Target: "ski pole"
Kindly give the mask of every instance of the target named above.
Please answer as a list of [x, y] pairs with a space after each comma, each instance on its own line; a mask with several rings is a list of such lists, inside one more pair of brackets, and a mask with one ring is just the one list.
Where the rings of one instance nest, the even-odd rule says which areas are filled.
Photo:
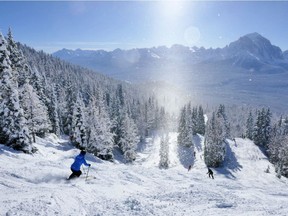
[[86, 171], [83, 165], [82, 167], [84, 175], [85, 173], [86, 175]]
[[86, 179], [84, 180], [87, 180], [88, 175], [90, 167], [91, 166], [88, 166], [88, 170], [86, 175]]

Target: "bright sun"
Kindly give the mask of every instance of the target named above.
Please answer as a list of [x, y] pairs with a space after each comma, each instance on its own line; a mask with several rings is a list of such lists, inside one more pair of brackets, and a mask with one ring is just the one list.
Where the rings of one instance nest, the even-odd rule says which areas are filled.
[[[170, 37], [171, 39], [171, 43], [175, 43], [175, 40], [184, 45], [192, 46], [198, 43], [201, 36], [200, 31], [198, 27], [193, 25], [193, 19], [191, 19], [191, 23], [187, 23], [187, 26], [183, 26], [183, 22], [185, 18], [184, 14], [188, 12], [186, 6], [187, 1], [181, 0], [173, 0], [171, 1], [161, 1], [160, 6], [158, 12], [158, 30], [161, 32], [166, 32], [166, 39]], [[191, 3], [190, 5], [189, 10], [191, 9]], [[189, 11], [190, 14], [193, 11]], [[175, 37], [172, 36], [175, 35]]]
[[162, 1], [161, 4], [162, 9], [163, 13], [163, 15], [167, 16], [168, 17], [172, 17], [170, 18], [174, 17], [175, 18], [180, 15], [182, 10], [183, 10], [183, 3], [185, 2], [181, 1], [173, 0], [175, 1]]

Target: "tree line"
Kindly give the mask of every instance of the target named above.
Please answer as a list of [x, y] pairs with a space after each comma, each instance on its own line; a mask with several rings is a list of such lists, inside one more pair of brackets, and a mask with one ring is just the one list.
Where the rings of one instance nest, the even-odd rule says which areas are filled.
[[[178, 144], [184, 146], [192, 148], [191, 152], [194, 152], [193, 135], [198, 134], [205, 136], [204, 149], [204, 161], [208, 167], [218, 167], [222, 165], [225, 159], [226, 151], [227, 139], [234, 139], [236, 135], [252, 140], [268, 157], [271, 163], [275, 164], [275, 170], [278, 177], [284, 176], [288, 177], [288, 116], [286, 117], [281, 116], [279, 120], [272, 120], [272, 114], [269, 108], [255, 109], [250, 109], [247, 116], [247, 109], [237, 112], [233, 112], [234, 120], [236, 115], [246, 123], [239, 123], [239, 121], [231, 121], [227, 116], [226, 107], [222, 104], [216, 109], [210, 112], [207, 116], [207, 122], [204, 121], [204, 115], [202, 106], [192, 108], [190, 103], [183, 107], [179, 119], [178, 134]], [[244, 133], [239, 134], [240, 130]]]
[[38, 51], [14, 41], [10, 28], [5, 38], [0, 31], [0, 116], [0, 143], [29, 154], [38, 150], [33, 145], [37, 136], [43, 137], [48, 133], [54, 133], [58, 136], [68, 136], [72, 144], [79, 148], [84, 149], [103, 159], [113, 160], [113, 150], [120, 150], [127, 162], [135, 160], [137, 144], [146, 137], [151, 135], [156, 130], [162, 130], [170, 117], [163, 107], [160, 107], [154, 95], [148, 95], [140, 91], [133, 85], [125, 82], [121, 82], [87, 69], [67, 63], [42, 51]]

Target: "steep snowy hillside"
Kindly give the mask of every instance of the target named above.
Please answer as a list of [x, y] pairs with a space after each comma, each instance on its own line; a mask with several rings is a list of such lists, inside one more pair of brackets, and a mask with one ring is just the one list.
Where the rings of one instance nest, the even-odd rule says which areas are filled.
[[[224, 168], [214, 170], [215, 179], [208, 179], [207, 170], [203, 161], [203, 137], [199, 136], [194, 137], [196, 148], [196, 157], [193, 168], [188, 172], [187, 166], [192, 158], [182, 153], [190, 149], [178, 150], [176, 142], [177, 133], [170, 133], [169, 143], [171, 167], [166, 170], [158, 168], [160, 137], [150, 138], [139, 150], [140, 152], [134, 164], [126, 165], [117, 160], [113, 163], [100, 160], [88, 154], [87, 161], [92, 164], [87, 181], [85, 181], [85, 174], [75, 181], [66, 181], [65, 179], [70, 173], [69, 167], [78, 151], [72, 147], [64, 140], [60, 140], [51, 135], [45, 139], [37, 139], [36, 147], [40, 150], [35, 155], [28, 155], [11, 150], [0, 144], [0, 186], [1, 192], [0, 199], [1, 205], [0, 214], [9, 216], [16, 215], [100, 215], [106, 216], [135, 215], [242, 215], [287, 215], [288, 210], [287, 203], [288, 198], [287, 179], [279, 179], [275, 177], [272, 166], [258, 148], [250, 141], [236, 138], [236, 142], [229, 142], [228, 152]], [[269, 165], [271, 173], [264, 172]], [[183, 154], [178, 158], [178, 153]]]

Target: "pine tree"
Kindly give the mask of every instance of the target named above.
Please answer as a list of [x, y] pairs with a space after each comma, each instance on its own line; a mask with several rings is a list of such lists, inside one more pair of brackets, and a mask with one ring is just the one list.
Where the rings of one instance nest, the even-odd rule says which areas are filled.
[[187, 147], [192, 147], [194, 150], [193, 143], [193, 131], [192, 120], [191, 118], [192, 112], [188, 105], [188, 107], [184, 106], [184, 107], [181, 111], [179, 124], [178, 129], [178, 133], [177, 140], [178, 144]]
[[118, 145], [122, 151], [126, 160], [129, 162], [134, 161], [136, 158], [136, 153], [135, 151], [137, 143], [138, 145], [139, 139], [136, 126], [133, 120], [130, 118], [129, 117], [127, 113], [125, 113], [121, 115], [122, 117], [121, 121], [119, 130], [120, 134]]
[[246, 136], [247, 138], [252, 140], [253, 139], [253, 135], [254, 121], [253, 116], [251, 111], [250, 110], [248, 118], [246, 122]]
[[286, 117], [283, 121], [282, 126], [283, 124], [283, 133], [284, 135], [288, 135], [288, 116], [286, 116]]
[[74, 106], [72, 118], [72, 123], [71, 127], [72, 135], [71, 140], [74, 145], [79, 148], [86, 149], [87, 147], [87, 130], [86, 132], [87, 125], [85, 113], [85, 106], [81, 95], [79, 93], [76, 102]]
[[158, 127], [160, 131], [165, 131], [167, 130], [167, 126], [168, 120], [166, 112], [164, 107], [162, 107], [160, 108], [159, 119], [159, 123]]
[[185, 106], [181, 109], [180, 116], [178, 126], [178, 132], [177, 141], [178, 145], [182, 145], [182, 144], [184, 140], [185, 135], [186, 137], [186, 106]]
[[51, 101], [50, 110], [50, 116], [52, 129], [51, 132], [57, 134], [55, 135], [60, 136], [60, 118], [58, 113], [59, 111], [58, 105], [58, 101], [55, 89], [55, 87], [53, 84], [52, 88], [52, 92], [50, 100]]
[[276, 135], [271, 137], [271, 140], [268, 146], [268, 152], [270, 161], [274, 164], [275, 164], [275, 170], [279, 179], [281, 176], [282, 175], [288, 177], [288, 144], [287, 146], [288, 139], [288, 135], [278, 134]]
[[125, 98], [122, 85], [120, 84], [119, 83], [117, 90], [117, 95], [118, 97], [117, 98], [119, 99], [119, 103], [120, 107], [123, 107], [125, 104]]
[[31, 132], [33, 138], [33, 142], [35, 142], [36, 141], [35, 136], [37, 135], [43, 137], [49, 132], [51, 128], [51, 124], [49, 119], [48, 116], [48, 112], [47, 108], [40, 99], [31, 85], [27, 81], [23, 86], [21, 89], [21, 105], [23, 106], [24, 114], [24, 115], [27, 120], [27, 125], [29, 129]]
[[140, 142], [143, 142], [145, 139], [145, 135], [146, 127], [145, 129], [144, 107], [140, 102], [138, 99], [134, 106], [135, 112], [134, 117], [131, 117], [134, 119], [138, 129], [140, 138]]
[[253, 131], [253, 140], [256, 145], [262, 146], [266, 148], [270, 140], [271, 122], [271, 114], [270, 109], [265, 110], [265, 108], [262, 108], [262, 110], [257, 112], [257, 115], [256, 124]]
[[224, 121], [223, 123], [222, 118], [217, 116], [213, 111], [212, 117], [208, 122], [207, 124], [205, 136], [204, 157], [205, 162], [208, 167], [219, 167], [224, 160], [226, 151], [225, 148], [226, 145], [225, 142], [226, 135]]
[[159, 155], [160, 153], [160, 158], [159, 167], [162, 168], [167, 169], [169, 166], [169, 137], [166, 133], [166, 135], [161, 137], [160, 142], [160, 150]]
[[114, 142], [117, 146], [121, 138], [121, 129], [122, 121], [126, 112], [127, 107], [126, 106], [123, 92], [122, 85], [118, 85], [117, 88], [116, 94], [112, 101], [112, 105], [110, 113], [110, 117], [112, 121], [112, 133], [115, 134], [114, 138]]
[[95, 99], [92, 99], [89, 104], [88, 107], [88, 120], [87, 120], [89, 127], [87, 127], [88, 139], [88, 148], [87, 146], [88, 151], [92, 152], [97, 156], [102, 159], [107, 160], [113, 160], [113, 154], [112, 152], [114, 143], [113, 142], [113, 134], [110, 132], [111, 130], [112, 125], [107, 112], [104, 104], [102, 100], [100, 103], [98, 107], [97, 108]]
[[[9, 58], [11, 62], [11, 67], [13, 74], [12, 72], [12, 77], [15, 81], [19, 81], [19, 75], [24, 72], [24, 58], [22, 53], [18, 48], [15, 41], [14, 40], [11, 29], [9, 28], [7, 36], [7, 49], [9, 52]], [[19, 86], [21, 86], [20, 83]]]
[[225, 128], [224, 131], [225, 129], [225, 138], [229, 138], [230, 136], [230, 124], [228, 123], [227, 114], [226, 116], [225, 106], [222, 104], [220, 104], [217, 112], [217, 118], [221, 121]]
[[198, 112], [197, 107], [193, 107], [191, 115], [189, 118], [191, 118], [193, 130], [193, 135], [197, 135], [195, 134], [199, 133], [198, 117]]
[[164, 127], [163, 129], [160, 125], [160, 109], [157, 103], [156, 106], [154, 118], [154, 129], [160, 131], [162, 130], [163, 132]]
[[17, 150], [21, 150], [26, 153], [31, 153], [36, 151], [36, 148], [33, 147], [31, 143], [31, 139], [29, 135], [29, 131], [26, 126], [26, 122], [23, 114], [23, 110], [20, 105], [18, 91], [18, 85], [17, 80], [12, 78], [13, 70], [12, 72], [11, 62], [9, 58], [9, 52], [7, 49], [7, 43], [0, 31], [0, 104], [0, 142], [12, 147]]
[[288, 177], [288, 144], [287, 146], [288, 140], [288, 136], [285, 131], [286, 126], [285, 123], [285, 119], [284, 122], [281, 116], [279, 123], [274, 125], [271, 131], [270, 136], [270, 140], [268, 146], [267, 152], [268, 152], [269, 159], [274, 165], [275, 163], [275, 170], [279, 179], [282, 175]]
[[197, 124], [197, 130], [198, 128], [197, 133], [198, 133], [202, 135], [206, 134], [205, 133], [205, 123], [204, 112], [202, 106], [200, 105], [198, 109]]
[[153, 129], [155, 129], [155, 113], [156, 115], [155, 109], [156, 111], [155, 99], [153, 97], [149, 97], [148, 101], [146, 102], [145, 103], [144, 115], [145, 131], [145, 136], [147, 137], [152, 135]]
[[71, 137], [73, 136], [72, 125], [73, 117], [73, 113], [77, 98], [77, 92], [74, 85], [72, 80], [71, 77], [68, 77], [65, 83], [63, 84], [65, 87], [64, 95], [62, 97], [63, 100], [61, 106], [64, 111], [62, 111], [61, 120], [64, 134], [68, 135]]
[[39, 97], [43, 103], [44, 104], [46, 105], [48, 100], [47, 100], [46, 96], [44, 92], [45, 92], [43, 82], [43, 78], [40, 73], [36, 67], [34, 67], [31, 72], [31, 77], [29, 81], [33, 88], [36, 92]]

